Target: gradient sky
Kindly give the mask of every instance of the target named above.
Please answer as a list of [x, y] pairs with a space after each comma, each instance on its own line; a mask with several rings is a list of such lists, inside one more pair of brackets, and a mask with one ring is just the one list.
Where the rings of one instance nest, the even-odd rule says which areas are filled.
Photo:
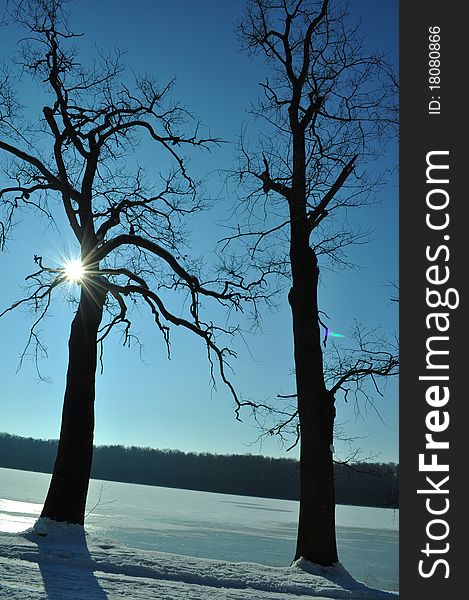
[[[139, 72], [155, 73], [161, 82], [177, 75], [174, 96], [198, 116], [214, 136], [233, 142], [193, 160], [192, 167], [196, 176], [210, 176], [206, 191], [217, 200], [213, 210], [197, 219], [192, 226], [191, 236], [195, 255], [206, 255], [225, 232], [215, 224], [223, 218], [231, 202], [216, 171], [234, 166], [236, 155], [235, 144], [242, 125], [250, 119], [245, 110], [256, 99], [264, 73], [261, 62], [252, 61], [240, 52], [233, 26], [242, 13], [243, 1], [190, 0], [168, 1], [136, 0], [129, 15], [129, 4], [121, 0], [82, 1], [72, 4], [72, 30], [86, 33], [84, 44], [90, 54], [97, 47], [109, 50], [116, 47], [127, 51], [125, 62]], [[173, 331], [172, 360], [167, 361], [164, 343], [147, 315], [135, 315], [134, 324], [144, 346], [142, 358], [136, 349], [123, 348], [116, 335], [106, 344], [104, 374], [97, 374], [96, 443], [133, 445], [222, 453], [261, 453], [274, 456], [286, 455], [276, 439], [254, 444], [259, 432], [246, 411], [242, 423], [236, 422], [229, 392], [221, 385], [212, 391], [204, 346], [189, 333]], [[41, 327], [49, 357], [40, 362], [41, 373], [51, 379], [48, 384], [39, 379], [33, 362], [27, 359], [17, 373], [18, 360], [27, 338], [31, 317], [25, 310], [8, 314], [0, 320], [0, 430], [29, 437], [58, 438], [67, 360], [67, 340], [74, 309], [58, 296], [51, 314]], [[320, 305], [331, 318], [331, 329], [347, 334], [355, 318], [370, 327], [382, 325], [385, 332], [397, 332], [397, 307], [389, 301], [392, 291], [388, 284], [397, 281], [398, 253], [398, 199], [397, 176], [391, 173], [388, 184], [378, 194], [379, 205], [358, 210], [349, 220], [375, 228], [372, 243], [353, 249], [352, 259], [362, 267], [359, 271], [321, 272]], [[233, 363], [233, 380], [241, 396], [265, 400], [293, 390], [293, 357], [290, 313], [284, 297], [277, 312], [265, 314], [261, 332], [245, 337], [249, 350], [241, 339], [235, 344], [240, 357]], [[0, 311], [20, 296], [25, 276], [34, 271], [33, 254], [37, 254], [54, 259], [66, 249], [77, 249], [69, 232], [59, 234], [36, 216], [26, 212], [19, 214], [13, 236], [5, 252], [0, 255], [1, 286]], [[346, 435], [359, 437], [354, 446], [382, 461], [398, 461], [398, 411], [397, 380], [387, 384], [385, 397], [376, 399], [379, 414], [369, 409], [357, 418], [352, 402], [338, 405], [337, 423], [344, 424]], [[362, 18], [370, 48], [384, 50], [397, 63], [398, 25], [398, 0], [351, 0], [353, 13]], [[19, 32], [10, 27], [0, 30], [0, 57], [13, 54]], [[22, 102], [31, 106], [31, 119], [40, 109], [37, 89], [24, 81]], [[396, 168], [396, 149], [391, 149], [380, 166]], [[340, 459], [346, 455], [348, 446], [336, 443]], [[288, 454], [296, 458], [296, 449]]]

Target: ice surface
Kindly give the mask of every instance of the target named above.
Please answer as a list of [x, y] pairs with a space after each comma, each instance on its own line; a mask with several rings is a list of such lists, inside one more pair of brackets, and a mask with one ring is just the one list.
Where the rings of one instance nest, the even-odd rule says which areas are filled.
[[[236, 562], [250, 561], [271, 566], [288, 566], [294, 553], [298, 513], [298, 502], [283, 500], [219, 494], [113, 482], [91, 480], [86, 529], [93, 537], [109, 539], [133, 548]], [[347, 569], [356, 579], [374, 587], [394, 591], [398, 589], [398, 511], [376, 508], [337, 506], [337, 512], [339, 557]], [[0, 532], [20, 532], [32, 527], [40, 513], [51, 475], [4, 469], [0, 470], [0, 515]]]
[[167, 600], [286, 600], [314, 598], [318, 600], [334, 599], [393, 600], [397, 595], [376, 590], [355, 581], [340, 564], [325, 569], [301, 559], [289, 567], [273, 567], [251, 563], [231, 563], [226, 561], [189, 557], [174, 554], [131, 549], [113, 541], [103, 539], [87, 534], [81, 526], [54, 523], [46, 519], [39, 519], [35, 526], [22, 534], [0, 533], [0, 597], [15, 600], [59, 599], [66, 600], [148, 600], [156, 598]]

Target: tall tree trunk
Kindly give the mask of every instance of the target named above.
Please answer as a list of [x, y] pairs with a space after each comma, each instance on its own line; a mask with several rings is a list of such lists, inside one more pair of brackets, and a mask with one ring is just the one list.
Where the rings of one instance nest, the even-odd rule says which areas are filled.
[[79, 524], [84, 524], [85, 508], [91, 469], [93, 446], [94, 420], [95, 381], [97, 361], [97, 334], [101, 320], [106, 292], [88, 278], [81, 288], [81, 294], [78, 309], [72, 323], [69, 341], [69, 359], [59, 444], [53, 474], [41, 516], [58, 521]]
[[300, 431], [300, 508], [295, 561], [301, 557], [320, 565], [330, 565], [338, 561], [335, 525], [335, 498], [332, 448], [335, 413], [334, 398], [325, 388], [317, 294], [319, 278], [319, 269], [316, 255], [310, 246], [310, 225], [308, 221], [306, 197], [306, 169], [304, 135], [300, 132], [293, 135], [293, 194], [290, 200], [290, 216], [291, 228], [290, 257], [292, 277], [292, 287], [288, 296], [292, 312], [298, 412]]
[[299, 282], [294, 280], [289, 297], [293, 320], [295, 362], [300, 432], [300, 509], [295, 560], [303, 557], [312, 562], [323, 565], [330, 565], [338, 561], [335, 526], [335, 498], [332, 449], [335, 412], [334, 400], [325, 387], [323, 375], [323, 363], [318, 318], [317, 295], [318, 270], [316, 258], [309, 247], [304, 250], [306, 256]]

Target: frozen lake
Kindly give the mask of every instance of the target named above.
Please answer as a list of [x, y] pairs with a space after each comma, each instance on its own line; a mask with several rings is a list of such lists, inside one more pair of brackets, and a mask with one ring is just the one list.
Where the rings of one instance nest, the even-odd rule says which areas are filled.
[[[294, 555], [298, 506], [296, 501], [238, 496], [114, 482], [92, 480], [88, 501], [87, 531], [96, 536], [113, 539], [135, 548], [177, 553], [191, 556], [283, 566], [289, 565]], [[394, 591], [398, 591], [398, 528], [399, 514], [397, 510], [338, 505], [336, 512], [339, 558], [347, 570], [357, 579], [375, 587]], [[51, 475], [0, 468], [0, 531], [19, 532], [32, 526], [40, 512]]]

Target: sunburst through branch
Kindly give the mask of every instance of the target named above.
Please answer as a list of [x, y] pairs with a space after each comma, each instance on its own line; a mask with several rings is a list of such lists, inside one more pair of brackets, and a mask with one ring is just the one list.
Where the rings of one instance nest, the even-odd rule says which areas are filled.
[[66, 279], [71, 282], [76, 283], [80, 283], [85, 275], [85, 270], [82, 261], [78, 259], [70, 260], [64, 265], [64, 271]]

